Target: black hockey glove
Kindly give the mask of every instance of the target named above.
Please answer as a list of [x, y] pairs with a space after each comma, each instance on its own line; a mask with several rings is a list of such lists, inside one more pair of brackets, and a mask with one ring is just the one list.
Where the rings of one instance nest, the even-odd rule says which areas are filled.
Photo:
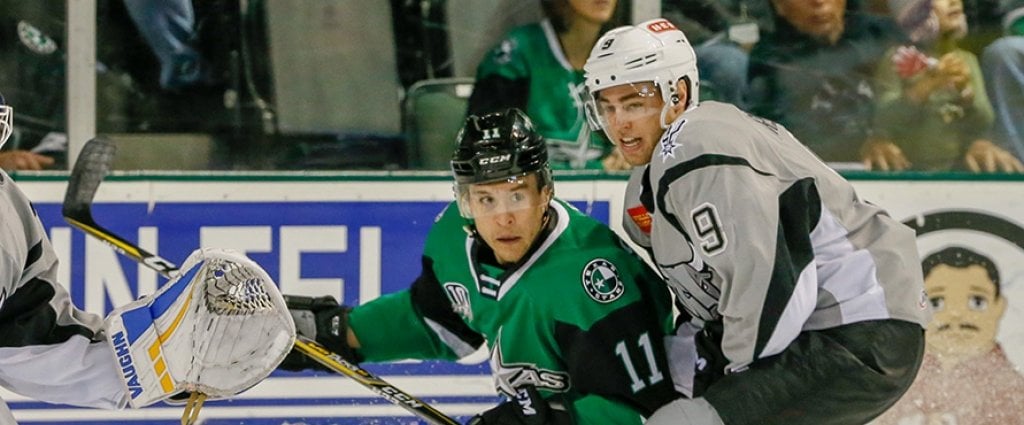
[[[332, 296], [310, 297], [284, 295], [285, 301], [294, 321], [297, 333], [314, 340], [323, 345], [328, 349], [353, 363], [359, 363], [363, 359], [348, 344], [347, 340], [348, 324], [348, 313], [352, 308], [340, 305]], [[277, 368], [284, 370], [297, 371], [308, 369], [330, 370], [294, 348]]]
[[466, 425], [572, 425], [570, 414], [564, 410], [552, 407], [546, 400], [541, 397], [535, 387], [530, 386], [518, 389], [515, 399], [507, 401], [493, 408], [475, 416]]

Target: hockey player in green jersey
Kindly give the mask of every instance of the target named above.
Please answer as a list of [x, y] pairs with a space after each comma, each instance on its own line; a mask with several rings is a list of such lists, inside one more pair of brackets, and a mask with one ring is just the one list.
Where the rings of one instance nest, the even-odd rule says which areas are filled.
[[583, 108], [584, 81], [582, 68], [593, 45], [603, 32], [626, 22], [626, 3], [615, 0], [542, 0], [545, 19], [514, 28], [486, 54], [477, 67], [474, 88], [468, 104], [468, 114], [480, 115], [513, 107], [523, 110], [533, 121], [539, 133], [544, 136], [551, 152], [550, 165], [555, 169], [603, 169], [609, 171], [623, 171], [627, 165], [604, 138], [592, 133], [587, 124]]
[[[355, 308], [340, 306], [331, 298], [290, 297], [298, 330], [353, 361], [385, 361], [405, 359], [455, 359], [471, 354], [485, 342], [491, 353], [491, 366], [497, 390], [511, 400], [474, 418], [477, 424], [636, 424], [660, 406], [678, 397], [668, 370], [663, 342], [671, 326], [671, 297], [659, 279], [609, 228], [555, 198], [544, 142], [525, 115], [515, 109], [479, 117], [470, 115], [460, 133], [452, 162], [457, 199], [438, 218], [428, 234], [422, 259], [422, 272], [409, 289], [387, 295]], [[314, 366], [307, 360], [293, 355], [281, 367], [293, 370]], [[536, 413], [520, 408], [515, 399], [526, 400]]]
[[859, 198], [852, 185], [818, 159], [782, 126], [719, 102], [699, 102], [696, 57], [684, 34], [663, 18], [612, 30], [599, 40], [586, 65], [589, 107], [595, 126], [603, 129], [635, 167], [626, 191], [624, 227], [634, 241], [650, 250], [652, 258], [692, 321], [681, 325], [679, 336], [692, 335], [700, 359], [694, 364], [674, 348], [687, 346], [676, 340], [669, 355], [672, 367], [696, 372], [693, 398], [681, 398], [661, 408], [648, 420], [647, 425], [774, 424], [865, 424], [895, 403], [913, 382], [923, 357], [924, 329], [929, 317], [914, 232], [888, 216], [884, 210]]

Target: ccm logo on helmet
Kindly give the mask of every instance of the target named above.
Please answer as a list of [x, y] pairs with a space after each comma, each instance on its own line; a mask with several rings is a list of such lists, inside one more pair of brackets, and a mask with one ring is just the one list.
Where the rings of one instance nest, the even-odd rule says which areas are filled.
[[655, 22], [648, 24], [648, 29], [652, 32], [657, 33], [666, 31], [671, 30], [675, 30], [676, 28], [672, 23], [666, 20], [660, 20]]
[[511, 158], [511, 154], [505, 154], [489, 157], [481, 158], [479, 161], [479, 165], [489, 165], [496, 164], [509, 161]]

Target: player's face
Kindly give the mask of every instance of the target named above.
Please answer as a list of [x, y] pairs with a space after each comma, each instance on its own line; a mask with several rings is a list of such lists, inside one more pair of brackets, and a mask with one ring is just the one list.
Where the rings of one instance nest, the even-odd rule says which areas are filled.
[[655, 147], [663, 132], [660, 115], [664, 103], [656, 86], [651, 81], [632, 84], [625, 84], [604, 89], [595, 96], [597, 108], [608, 136], [618, 148], [627, 162], [633, 166], [645, 165], [650, 161]]
[[599, 25], [608, 22], [611, 18], [615, 10], [617, 0], [568, 0], [570, 7], [578, 18]]
[[844, 19], [846, 4], [846, 0], [773, 0], [778, 15], [782, 17], [799, 31], [815, 38], [826, 40], [830, 43], [834, 43], [842, 33], [844, 29]]
[[933, 0], [933, 11], [938, 18], [940, 33], [953, 35], [957, 37], [962, 37], [966, 35], [967, 31], [967, 23], [965, 14], [963, 10], [963, 5], [961, 0]]
[[493, 250], [498, 261], [502, 264], [514, 264], [523, 257], [541, 231], [544, 223], [543, 217], [550, 199], [550, 188], [546, 187], [542, 190], [538, 187], [539, 181], [537, 174], [531, 174], [518, 181], [504, 181], [493, 183], [472, 185], [469, 190], [469, 203], [478, 233]]
[[985, 354], [993, 348], [999, 321], [1005, 309], [1005, 298], [996, 296], [995, 287], [984, 267], [974, 265], [964, 268], [958, 268], [945, 265], [938, 265], [931, 270], [924, 282], [935, 316], [929, 325], [926, 339], [930, 352], [948, 360], [959, 361]]

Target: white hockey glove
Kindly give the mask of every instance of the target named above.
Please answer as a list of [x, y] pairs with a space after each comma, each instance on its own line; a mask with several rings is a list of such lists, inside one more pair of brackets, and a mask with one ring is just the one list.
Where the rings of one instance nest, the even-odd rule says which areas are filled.
[[113, 348], [133, 409], [146, 406], [183, 392], [200, 393], [211, 399], [230, 397], [250, 388], [268, 376], [291, 350], [295, 337], [294, 324], [282, 297], [274, 283], [261, 267], [240, 253], [219, 249], [200, 249], [190, 255], [175, 276], [157, 292], [113, 311], [106, 319], [108, 341]]

